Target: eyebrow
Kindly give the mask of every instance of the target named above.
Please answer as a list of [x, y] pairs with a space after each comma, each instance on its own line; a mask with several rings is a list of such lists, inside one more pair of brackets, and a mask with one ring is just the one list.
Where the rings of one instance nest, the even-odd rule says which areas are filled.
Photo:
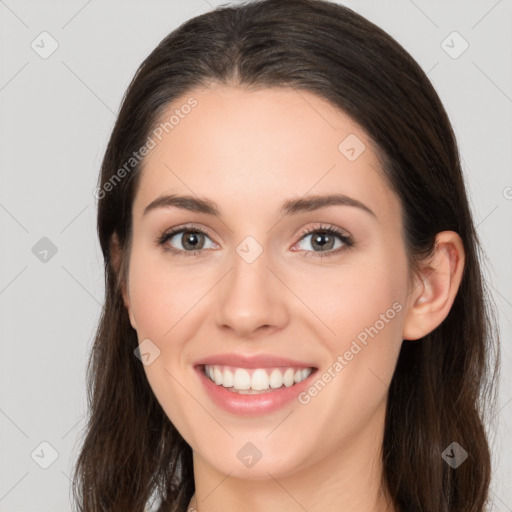
[[[331, 194], [327, 195], [314, 195], [285, 201], [281, 208], [281, 214], [284, 215], [318, 210], [322, 208], [336, 205], [356, 207], [366, 212], [376, 218], [376, 214], [368, 207], [358, 200], [342, 194]], [[218, 206], [215, 202], [205, 198], [201, 198], [187, 195], [164, 195], [159, 197], [153, 201], [144, 209], [143, 216], [156, 209], [161, 208], [174, 207], [215, 216], [220, 216], [220, 210]]]

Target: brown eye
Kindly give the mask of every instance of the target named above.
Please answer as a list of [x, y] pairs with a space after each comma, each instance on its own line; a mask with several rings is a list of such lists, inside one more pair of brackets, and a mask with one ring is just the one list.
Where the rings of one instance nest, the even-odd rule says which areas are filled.
[[201, 249], [204, 244], [204, 239], [205, 235], [192, 231], [183, 231], [181, 235], [181, 242], [183, 247], [188, 250]]
[[166, 250], [177, 254], [186, 256], [199, 254], [204, 249], [213, 248], [207, 246], [207, 241], [211, 239], [204, 231], [198, 228], [184, 227], [163, 234], [156, 243], [161, 246]]
[[352, 239], [336, 228], [330, 226], [322, 227], [324, 226], [308, 230], [302, 234], [300, 243], [310, 238], [308, 243], [312, 250], [302, 248], [302, 250], [314, 256], [318, 256], [322, 257], [337, 254], [346, 247], [350, 247], [354, 245]]

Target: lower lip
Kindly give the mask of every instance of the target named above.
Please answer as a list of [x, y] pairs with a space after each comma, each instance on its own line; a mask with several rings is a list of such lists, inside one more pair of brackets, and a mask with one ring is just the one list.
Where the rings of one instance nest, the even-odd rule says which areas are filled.
[[245, 416], [252, 416], [266, 414], [277, 410], [291, 402], [310, 385], [310, 380], [317, 370], [315, 370], [304, 380], [289, 387], [284, 386], [275, 390], [264, 393], [251, 395], [228, 391], [225, 387], [217, 385], [208, 378], [204, 373], [204, 366], [200, 366], [195, 368], [204, 387], [207, 393], [216, 404], [228, 412]]

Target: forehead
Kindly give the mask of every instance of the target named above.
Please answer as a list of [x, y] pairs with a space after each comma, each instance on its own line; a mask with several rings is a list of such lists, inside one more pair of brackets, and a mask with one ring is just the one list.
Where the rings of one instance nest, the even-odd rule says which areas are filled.
[[190, 91], [169, 104], [164, 114], [150, 136], [155, 144], [144, 161], [139, 187], [134, 205], [134, 215], [141, 215], [145, 206], [161, 194], [184, 193], [217, 198], [219, 202], [236, 202], [247, 207], [272, 208], [285, 197], [336, 192], [351, 195], [382, 210], [396, 205], [397, 199], [386, 184], [373, 146], [364, 130], [346, 114], [323, 98], [306, 91], [281, 87], [256, 90], [220, 85]]

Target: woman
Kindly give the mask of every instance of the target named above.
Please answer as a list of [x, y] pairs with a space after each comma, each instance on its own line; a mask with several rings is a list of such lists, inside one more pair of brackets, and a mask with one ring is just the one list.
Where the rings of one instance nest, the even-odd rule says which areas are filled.
[[105, 260], [106, 300], [90, 362], [90, 419], [73, 480], [79, 510], [141, 511], [153, 500], [160, 511], [275, 510], [468, 512], [485, 510], [490, 480], [490, 453], [483, 420], [498, 365], [478, 256], [479, 246], [466, 195], [455, 138], [443, 106], [423, 71], [404, 49], [385, 32], [344, 6], [316, 0], [265, 0], [234, 7], [224, 7], [189, 20], [163, 40], [140, 67], [128, 89], [105, 155], [98, 186], [98, 232]]

